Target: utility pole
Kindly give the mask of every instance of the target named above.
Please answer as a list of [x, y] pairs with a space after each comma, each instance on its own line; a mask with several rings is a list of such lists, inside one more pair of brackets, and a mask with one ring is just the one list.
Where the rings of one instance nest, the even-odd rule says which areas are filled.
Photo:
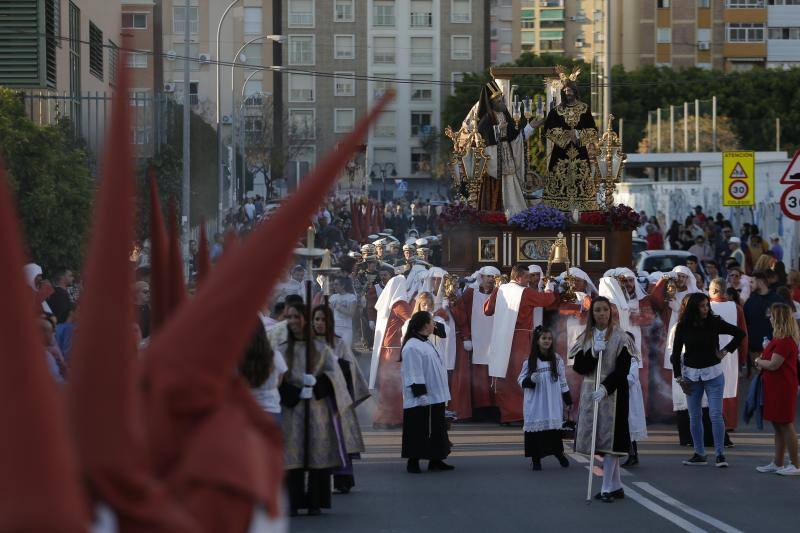
[[[183, 109], [183, 172], [181, 202], [181, 220], [182, 252], [185, 270], [189, 268], [189, 248], [188, 244], [189, 238], [190, 196], [191, 192], [190, 181], [190, 121], [191, 117], [190, 70], [190, 44], [191, 38], [190, 15], [191, 0], [185, 0], [184, 23], [185, 27], [184, 36], [184, 52]], [[159, 55], [156, 60], [158, 62], [162, 61]]]
[[[284, 169], [282, 164], [283, 144], [283, 79], [281, 70], [282, 64], [282, 48], [279, 41], [273, 41], [273, 59], [272, 64], [276, 67], [273, 71], [273, 112], [272, 155], [270, 165], [270, 179], [273, 184], [276, 179], [282, 179]], [[273, 34], [282, 35], [282, 0], [272, 0], [272, 6]], [[299, 183], [299, 170], [297, 178]]]
[[604, 50], [604, 79], [605, 85], [603, 93], [603, 113], [604, 111], [603, 122], [604, 125], [608, 123], [608, 118], [611, 113], [611, 0], [606, 0], [605, 5], [605, 27], [604, 31], [605, 35]]
[[163, 21], [162, 0], [155, 0], [153, 7], [153, 90], [153, 103], [152, 107], [153, 119], [153, 141], [155, 154], [159, 152], [162, 142], [166, 142], [164, 121], [162, 119], [162, 114], [165, 108], [163, 100], [163, 89], [164, 85], [163, 70]]

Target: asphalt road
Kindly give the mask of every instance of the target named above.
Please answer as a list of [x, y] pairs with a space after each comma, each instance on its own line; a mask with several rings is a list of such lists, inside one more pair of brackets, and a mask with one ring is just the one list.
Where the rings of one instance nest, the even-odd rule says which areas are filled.
[[[374, 406], [370, 400], [360, 407], [359, 417], [363, 424], [367, 451], [355, 466], [357, 487], [348, 495], [333, 494], [333, 508], [318, 517], [300, 516], [291, 520], [291, 532], [345, 532], [396, 533], [512, 531], [564, 531], [643, 532], [678, 531], [701, 532], [799, 531], [797, 512], [800, 501], [800, 478], [757, 473], [754, 467], [770, 462], [772, 451], [772, 433], [766, 428], [762, 433], [747, 425], [731, 436], [736, 446], [725, 451], [731, 468], [685, 467], [681, 463], [693, 451], [678, 446], [675, 430], [667, 426], [650, 427], [650, 439], [640, 444], [640, 466], [622, 470], [626, 499], [609, 504], [596, 501], [586, 505], [588, 459], [572, 453], [570, 468], [562, 469], [553, 457], [544, 460], [542, 472], [531, 472], [529, 461], [523, 457], [522, 429], [486, 424], [456, 424], [450, 434], [455, 448], [448, 462], [456, 466], [456, 471], [412, 475], [405, 472], [405, 463], [400, 457], [400, 431], [374, 431], [368, 422]], [[593, 493], [599, 490], [601, 477], [594, 476]], [[571, 442], [565, 441], [565, 447], [571, 449]]]

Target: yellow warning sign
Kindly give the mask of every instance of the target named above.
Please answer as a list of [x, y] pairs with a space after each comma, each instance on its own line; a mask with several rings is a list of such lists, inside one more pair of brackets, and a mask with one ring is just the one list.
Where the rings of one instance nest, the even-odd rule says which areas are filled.
[[723, 158], [722, 165], [722, 180], [723, 206], [753, 206], [755, 202], [754, 178], [755, 170], [755, 154], [751, 151], [731, 151], [722, 153]]

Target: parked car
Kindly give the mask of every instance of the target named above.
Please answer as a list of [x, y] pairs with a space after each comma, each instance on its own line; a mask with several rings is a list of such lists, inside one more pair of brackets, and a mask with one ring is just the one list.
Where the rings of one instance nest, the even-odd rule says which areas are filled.
[[[640, 272], [644, 271], [648, 273], [657, 272], [666, 272], [670, 271], [676, 266], [686, 265], [686, 259], [693, 254], [689, 252], [680, 250], [645, 250], [640, 252], [635, 267], [636, 272]], [[703, 267], [702, 262], [698, 266], [700, 271], [704, 278], [708, 277]]]
[[632, 264], [636, 265], [638, 261], [638, 258], [641, 252], [647, 250], [647, 243], [645, 239], [638, 237], [632, 237]]

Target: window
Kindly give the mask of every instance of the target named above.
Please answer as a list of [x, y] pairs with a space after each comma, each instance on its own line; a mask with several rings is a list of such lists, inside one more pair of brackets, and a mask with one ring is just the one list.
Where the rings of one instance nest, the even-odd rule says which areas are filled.
[[148, 54], [143, 52], [129, 52], [127, 55], [127, 67], [134, 69], [142, 69], [148, 67]]
[[433, 37], [411, 37], [411, 64], [418, 65], [433, 65]]
[[61, 30], [61, 0], [51, 0], [52, 4], [53, 12], [53, 34], [58, 38], [54, 39], [55, 41], [55, 45], [60, 48], [62, 47]]
[[764, 7], [764, 0], [726, 0], [726, 7], [731, 8], [760, 8]]
[[334, 109], [334, 131], [337, 133], [346, 133], [353, 130], [355, 123], [355, 109], [349, 108], [342, 109]]
[[121, 29], [127, 29], [142, 30], [147, 29], [147, 13], [122, 13]]
[[698, 28], [697, 33], [697, 41], [707, 43], [711, 41], [712, 34], [710, 28]]
[[471, 23], [472, 21], [471, 10], [472, 12], [471, 0], [451, 0], [451, 23]]
[[104, 62], [104, 58], [103, 33], [96, 25], [91, 22], [89, 24], [89, 67], [90, 73], [102, 81], [103, 80]]
[[[244, 50], [245, 64], [252, 66], [258, 66], [262, 65], [263, 58], [262, 60], [263, 43], [254, 43], [247, 46]], [[241, 57], [238, 61], [242, 61]]]
[[[190, 106], [194, 107], [199, 104], [199, 98], [198, 94], [199, 88], [199, 82], [194, 81], [189, 83], [189, 100]], [[181, 101], [183, 100], [184, 92], [183, 86], [183, 81], [174, 81], [176, 97]]]
[[108, 42], [109, 52], [108, 56], [109, 68], [109, 84], [113, 86], [116, 84], [117, 78], [119, 59], [119, 49], [116, 44], [109, 40]]
[[352, 78], [355, 76], [355, 72], [349, 71], [351, 72], [335, 72], [334, 85], [334, 96], [355, 96], [355, 80]]
[[414, 136], [426, 135], [430, 132], [432, 113], [428, 111], [413, 111], [411, 114], [411, 135]]
[[418, 101], [428, 101], [432, 99], [432, 84], [423, 82], [429, 82], [433, 80], [433, 74], [411, 74], [411, 78], [413, 81], [411, 89], [411, 99]]
[[451, 60], [472, 60], [471, 40], [471, 36], [467, 35], [466, 36], [454, 35], [451, 38]]
[[669, 8], [670, 6], [670, 0], [657, 0], [657, 7], [660, 8]]
[[432, 0], [411, 0], [411, 19], [410, 23], [411, 27], [432, 27], [433, 23], [433, 11]]
[[396, 111], [383, 111], [376, 120], [374, 131], [374, 137], [394, 137], [396, 132]]
[[315, 61], [314, 43], [315, 44], [314, 36], [309, 35], [305, 36], [295, 35], [290, 35], [288, 39], [289, 49], [289, 65], [314, 65]]
[[[199, 45], [196, 43], [189, 43], [189, 52], [188, 59], [191, 71], [199, 71], [201, 66], [199, 59]], [[182, 71], [184, 68], [184, 56], [186, 55], [185, 48], [185, 43], [175, 43], [176, 49], [176, 55], [178, 58], [173, 63], [173, 71]]]
[[388, 169], [388, 174], [391, 175], [391, 172], [394, 168], [396, 157], [396, 148], [392, 147], [377, 147], [373, 149], [373, 156], [372, 160]]
[[151, 128], [147, 127], [139, 126], [141, 127], [135, 127], [131, 129], [132, 135], [132, 144], [139, 145], [146, 145], [150, 143], [151, 133]]
[[334, 22], [354, 22], [354, 11], [353, 0], [334, 0]]
[[135, 88], [129, 90], [129, 100], [130, 106], [135, 107], [144, 107], [147, 105], [149, 98], [149, 89], [145, 88]]
[[261, 95], [263, 88], [262, 80], [250, 79], [252, 80], [247, 81], [244, 88], [244, 94], [246, 98], [245, 103], [246, 107], [257, 107], [262, 105], [262, 99]]
[[373, 37], [373, 62], [376, 64], [395, 64], [395, 37]]
[[313, 146], [305, 146], [301, 147], [290, 147], [290, 153], [293, 153], [289, 161], [286, 179], [292, 187], [299, 185], [300, 180], [307, 174], [316, 160], [316, 148]]
[[456, 87], [458, 83], [462, 82], [464, 78], [464, 72], [451, 72], [451, 85], [450, 94], [455, 96], [456, 91]]
[[289, 73], [288, 86], [289, 84], [289, 102], [315, 102], [315, 93], [314, 89], [315, 83], [315, 78], [311, 75]]
[[289, 0], [289, 12], [288, 27], [314, 27], [314, 0]]
[[386, 91], [391, 90], [396, 91], [396, 83], [394, 80], [392, 75], [386, 74], [380, 74], [380, 79], [375, 79], [373, 87], [373, 94], [375, 98], [380, 98]]
[[[173, 34], [184, 35], [185, 31], [185, 23], [186, 19], [185, 12], [185, 7], [173, 7]], [[199, 11], [198, 7], [190, 7], [189, 11], [190, 33], [195, 34], [199, 33]]]
[[727, 42], [763, 42], [764, 38], [764, 23], [730, 23], [726, 25]]
[[710, 6], [710, 0], [698, 0], [697, 3], [697, 7], [700, 8], [709, 8]]
[[784, 27], [782, 28], [769, 28], [769, 32], [768, 39], [789, 40], [795, 40], [800, 39], [800, 27]]
[[289, 109], [289, 133], [291, 138], [298, 139], [315, 139], [315, 118], [313, 109]]
[[264, 121], [262, 117], [258, 116], [244, 116], [244, 128], [246, 140], [247, 143], [256, 143], [263, 140], [264, 126]]
[[262, 8], [258, 7], [244, 7], [244, 33], [247, 35], [260, 35], [263, 33], [262, 24]]
[[334, 59], [355, 59], [355, 35], [334, 35]]
[[411, 174], [427, 173], [430, 171], [431, 161], [430, 155], [418, 149], [413, 149], [411, 155]]
[[665, 28], [657, 28], [656, 43], [671, 43], [671, 27]]
[[373, 7], [373, 26], [390, 27], [395, 27], [395, 22], [394, 1], [379, 0], [375, 0]]

